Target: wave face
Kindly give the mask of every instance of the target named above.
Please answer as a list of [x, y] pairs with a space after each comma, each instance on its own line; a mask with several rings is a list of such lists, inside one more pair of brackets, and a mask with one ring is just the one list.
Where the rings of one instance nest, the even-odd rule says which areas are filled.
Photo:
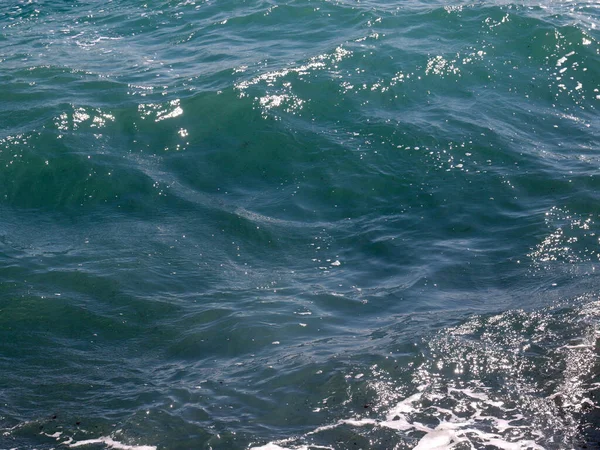
[[600, 241], [600, 11], [592, 1], [488, 2], [309, 0], [111, 0], [22, 0], [0, 4], [0, 448], [163, 449], [536, 449], [597, 448], [600, 441], [598, 341]]

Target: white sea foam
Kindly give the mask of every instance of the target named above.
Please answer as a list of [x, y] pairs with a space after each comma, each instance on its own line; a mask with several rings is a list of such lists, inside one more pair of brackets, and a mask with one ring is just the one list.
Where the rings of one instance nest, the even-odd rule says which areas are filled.
[[103, 444], [112, 449], [123, 450], [156, 450], [157, 447], [153, 446], [143, 445], [128, 445], [114, 440], [113, 438], [107, 436], [98, 438], [74, 442], [69, 444], [69, 447], [80, 447], [97, 444]]
[[279, 441], [279, 443], [269, 443], [262, 446], [256, 447], [252, 447], [252, 449], [257, 450], [310, 450], [315, 449], [330, 450], [334, 450], [333, 447], [325, 446], [311, 445], [309, 446], [305, 445], [286, 447], [280, 446], [286, 441]]
[[[542, 450], [547, 442], [552, 447], [570, 448], [582, 439], [577, 430], [580, 412], [593, 405], [588, 395], [600, 385], [590, 378], [593, 374], [600, 302], [582, 298], [583, 307], [572, 309], [552, 308], [534, 312], [511, 311], [488, 317], [475, 317], [455, 327], [448, 328], [428, 342], [427, 351], [431, 357], [413, 372], [412, 385], [408, 388], [376, 365], [372, 366], [370, 372], [354, 370], [344, 377], [347, 383], [357, 383], [375, 393], [367, 415], [355, 414], [315, 428], [298, 437], [269, 443], [280, 447], [251, 447], [255, 449], [291, 449], [316, 448], [313, 443], [326, 444], [336, 429], [343, 435], [350, 433], [376, 442], [381, 438], [401, 442], [419, 450], [426, 450], [487, 447], [505, 450]], [[544, 380], [531, 380], [531, 370], [553, 375], [550, 385], [540, 385]], [[546, 345], [549, 329], [562, 330]], [[556, 347], [556, 341], [569, 343]], [[532, 359], [532, 345], [537, 346]], [[364, 375], [357, 379], [356, 372]]]
[[[521, 428], [531, 432], [531, 427], [511, 424], [523, 418], [521, 414], [514, 414], [509, 420], [482, 414], [485, 407], [497, 406], [501, 403], [492, 401], [484, 392], [479, 392], [469, 389], [449, 389], [448, 396], [453, 394], [471, 399], [470, 406], [475, 408], [475, 412], [468, 418], [461, 418], [451, 410], [435, 406], [428, 406], [428, 410], [438, 417], [448, 417], [440, 420], [436, 427], [427, 426], [414, 420], [415, 416], [424, 413], [421, 403], [427, 396], [429, 400], [437, 395], [429, 396], [426, 391], [429, 386], [420, 386], [418, 392], [398, 402], [387, 411], [383, 420], [368, 418], [351, 418], [339, 420], [335, 423], [318, 427], [304, 436], [308, 437], [344, 426], [359, 428], [365, 427], [387, 429], [408, 435], [422, 435], [413, 449], [418, 450], [434, 450], [451, 449], [460, 443], [479, 446], [491, 446], [505, 450], [544, 449], [532, 439], [517, 439], [525, 434], [518, 433]], [[298, 450], [312, 448], [330, 448], [324, 447], [309, 446], [296, 440], [275, 441], [260, 447], [250, 447], [255, 450]], [[492, 431], [484, 431], [482, 425], [486, 425]], [[505, 439], [504, 434], [511, 436], [513, 440]]]

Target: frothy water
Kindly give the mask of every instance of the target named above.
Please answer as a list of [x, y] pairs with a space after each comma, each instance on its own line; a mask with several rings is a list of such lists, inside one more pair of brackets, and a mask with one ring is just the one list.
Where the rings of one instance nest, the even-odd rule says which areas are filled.
[[[395, 366], [399, 370], [408, 365], [411, 381], [399, 388], [396, 375], [374, 365], [370, 367], [364, 389], [370, 392], [371, 400], [364, 405], [365, 412], [317, 428], [301, 436], [252, 447], [256, 449], [339, 448], [339, 436], [346, 436], [345, 447], [354, 439], [370, 448], [405, 448], [427, 449], [450, 448], [483, 448], [487, 446], [504, 449], [574, 448], [583, 445], [582, 434], [597, 428], [595, 419], [586, 424], [586, 417], [596, 409], [594, 398], [598, 390], [595, 346], [598, 334], [597, 330], [599, 303], [589, 298], [579, 298], [586, 305], [576, 311], [566, 305], [535, 312], [516, 310], [496, 315], [475, 317], [458, 326], [443, 330], [423, 344], [419, 356], [407, 364]], [[347, 376], [356, 380], [366, 376], [361, 374]]]
[[276, 1], [136, 0], [90, 1], [30, 0], [0, 6], [0, 402], [0, 449], [157, 449], [533, 449], [596, 448], [600, 441], [598, 339], [599, 187], [600, 15], [594, 2], [478, 2]]

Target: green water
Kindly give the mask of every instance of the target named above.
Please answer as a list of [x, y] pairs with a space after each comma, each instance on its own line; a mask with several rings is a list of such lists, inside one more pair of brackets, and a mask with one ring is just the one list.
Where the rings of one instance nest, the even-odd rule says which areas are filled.
[[600, 122], [596, 108], [600, 99], [599, 12], [594, 2], [503, 3], [336, 1], [82, 1], [37, 0], [0, 4], [0, 449], [277, 449], [595, 448], [599, 440], [597, 343], [599, 312], [596, 275], [599, 262]]

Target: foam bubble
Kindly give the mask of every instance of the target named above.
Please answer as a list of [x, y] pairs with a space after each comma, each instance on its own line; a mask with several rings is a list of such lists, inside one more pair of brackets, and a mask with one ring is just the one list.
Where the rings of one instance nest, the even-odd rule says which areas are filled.
[[110, 437], [106, 436], [108, 437], [103, 437], [70, 443], [68, 447], [80, 447], [90, 445], [99, 444], [103, 444], [107, 446], [112, 449], [123, 450], [155, 450], [158, 448], [154, 446], [142, 445], [129, 445], [116, 441]]
[[[369, 372], [355, 368], [343, 378], [349, 383], [348, 394], [353, 397], [353, 386], [360, 386], [361, 397], [367, 391], [373, 394], [367, 413], [350, 410], [345, 417], [317, 427], [297, 437], [271, 443], [254, 449], [315, 449], [315, 443], [333, 445], [337, 436], [357, 435], [376, 443], [391, 442], [421, 450], [449, 449], [463, 446], [467, 448], [493, 448], [505, 450], [543, 449], [546, 444], [551, 447], [572, 448], [586, 439], [582, 434], [581, 415], [594, 406], [589, 396], [600, 384], [594, 381], [595, 342], [598, 333], [596, 324], [600, 314], [600, 303], [592, 298], [579, 298], [579, 307], [567, 308], [558, 306], [536, 311], [509, 311], [487, 317], [475, 316], [456, 326], [445, 329], [424, 343], [423, 354], [428, 356], [412, 372], [412, 383], [400, 383], [397, 375], [388, 373], [377, 365], [371, 367]], [[354, 373], [364, 374], [358, 380]], [[351, 399], [343, 403], [350, 406]]]

